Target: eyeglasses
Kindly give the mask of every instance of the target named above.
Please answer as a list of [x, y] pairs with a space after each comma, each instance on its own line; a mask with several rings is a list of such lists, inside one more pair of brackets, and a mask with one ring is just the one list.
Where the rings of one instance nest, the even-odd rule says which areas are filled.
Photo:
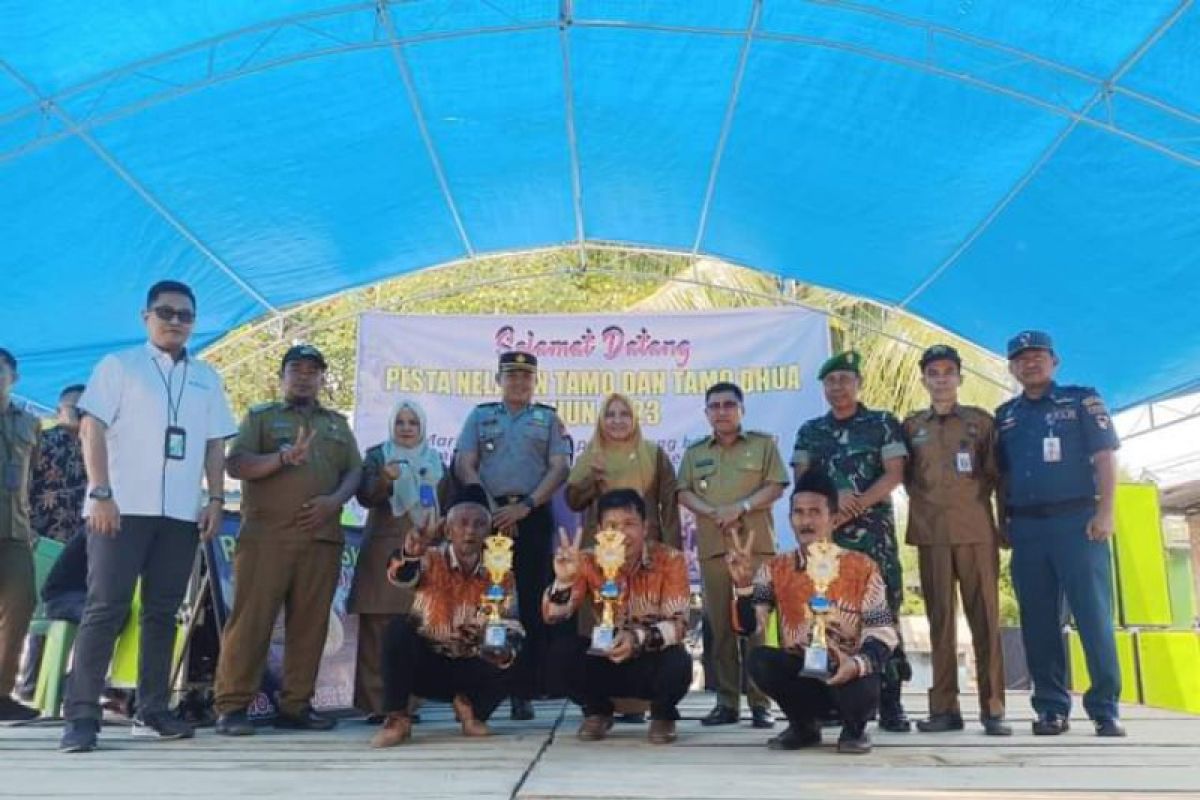
[[724, 401], [714, 401], [706, 404], [706, 409], [711, 412], [724, 411], [729, 411], [737, 409], [740, 405], [737, 401], [729, 400]]
[[170, 322], [177, 319], [181, 324], [190, 325], [195, 321], [195, 314], [192, 310], [184, 309], [178, 309], [166, 305], [162, 306], [156, 306], [151, 309], [158, 319], [164, 322]]

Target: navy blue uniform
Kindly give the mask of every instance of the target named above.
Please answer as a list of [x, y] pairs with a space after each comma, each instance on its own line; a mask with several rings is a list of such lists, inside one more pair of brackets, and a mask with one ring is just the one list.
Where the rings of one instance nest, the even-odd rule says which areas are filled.
[[1026, 659], [1034, 683], [1033, 706], [1038, 713], [1068, 716], [1072, 700], [1068, 692], [1066, 650], [1062, 635], [1064, 595], [1079, 631], [1092, 683], [1082, 702], [1092, 719], [1116, 719], [1121, 682], [1113, 629], [1113, 604], [1110, 542], [1093, 542], [1086, 535], [1087, 524], [1097, 509], [1097, 488], [1091, 458], [1100, 451], [1118, 449], [1119, 442], [1105, 404], [1093, 388], [1052, 384], [1046, 394], [1035, 400], [1021, 395], [1001, 405], [996, 412], [999, 463], [1004, 490], [1005, 511], [1012, 548], [1011, 572], [1019, 604]]

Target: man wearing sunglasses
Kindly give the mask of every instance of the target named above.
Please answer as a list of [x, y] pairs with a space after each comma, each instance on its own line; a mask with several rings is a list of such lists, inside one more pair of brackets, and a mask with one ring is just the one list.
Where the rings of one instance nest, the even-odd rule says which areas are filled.
[[[116, 639], [127, 618], [139, 578], [142, 610], [138, 688], [139, 709], [133, 730], [134, 735], [160, 739], [189, 738], [193, 729], [168, 711], [169, 684], [176, 631], [175, 617], [193, 566], [198, 537], [210, 538], [219, 527], [223, 500], [224, 440], [237, 432], [219, 375], [185, 348], [195, 322], [195, 294], [185, 283], [163, 280], [150, 288], [142, 318], [148, 337], [147, 343], [105, 356], [96, 366], [78, 405], [84, 414], [80, 430], [89, 489], [83, 512], [87, 522], [88, 594], [75, 645], [74, 665], [66, 696], [67, 724], [58, 749], [63, 752], [85, 752], [95, 749], [100, 720], [100, 699]], [[206, 479], [209, 500], [201, 506], [201, 475]]]
[[[743, 392], [737, 384], [722, 382], [709, 386], [705, 396], [705, 411], [713, 433], [692, 444], [683, 455], [678, 479], [680, 504], [696, 514], [697, 538], [705, 612], [711, 630], [718, 689], [718, 703], [701, 722], [704, 726], [734, 724], [739, 721], [742, 674], [742, 658], [732, 616], [732, 582], [724, 559], [738, 531], [748, 540], [747, 549], [752, 555], [754, 569], [776, 550], [771, 508], [788, 484], [788, 476], [774, 439], [769, 434], [742, 430]], [[770, 728], [774, 724], [769, 697], [751, 682], [747, 691], [754, 728]], [[749, 647], [763, 645], [762, 630], [747, 639]]]

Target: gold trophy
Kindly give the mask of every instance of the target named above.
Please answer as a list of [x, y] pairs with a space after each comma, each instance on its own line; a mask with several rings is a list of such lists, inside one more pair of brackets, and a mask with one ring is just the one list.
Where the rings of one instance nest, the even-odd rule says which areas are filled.
[[495, 534], [486, 538], [482, 560], [491, 582], [481, 598], [482, 608], [488, 613], [484, 634], [483, 651], [501, 654], [508, 649], [507, 630], [501, 619], [501, 610], [507, 600], [507, 594], [503, 583], [512, 569], [514, 540], [502, 534]]
[[803, 668], [800, 675], [826, 680], [832, 675], [827, 638], [827, 618], [833, 607], [825, 593], [838, 574], [839, 566], [836, 547], [828, 542], [815, 542], [807, 547], [807, 561], [806, 570], [814, 585], [814, 594], [808, 602], [813, 616], [811, 644], [805, 649]]
[[615, 621], [616, 606], [619, 600], [620, 592], [616, 579], [621, 568], [625, 562], [626, 548], [624, 533], [618, 530], [602, 530], [596, 534], [595, 559], [604, 576], [604, 581], [596, 594], [596, 601], [602, 604], [602, 612], [600, 621], [593, 629], [589, 655], [608, 655], [613, 648], [616, 630]]

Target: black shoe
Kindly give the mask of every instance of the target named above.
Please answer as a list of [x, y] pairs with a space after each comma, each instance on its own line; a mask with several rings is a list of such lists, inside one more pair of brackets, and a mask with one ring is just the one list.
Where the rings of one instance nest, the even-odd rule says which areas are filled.
[[871, 739], [865, 728], [856, 733], [843, 728], [837, 743], [837, 751], [842, 754], [861, 755], [870, 753], [872, 749]]
[[632, 712], [615, 716], [615, 722], [625, 724], [644, 724], [646, 721], [646, 714], [643, 712]]
[[254, 735], [256, 731], [245, 710], [239, 710], [220, 715], [215, 723], [215, 730], [217, 734], [228, 736], [243, 736]]
[[739, 722], [739, 714], [735, 709], [729, 708], [722, 705], [717, 705], [704, 717], [700, 721], [701, 725], [708, 726], [735, 724]]
[[318, 731], [329, 731], [336, 727], [338, 721], [334, 718], [322, 716], [309, 706], [296, 715], [286, 713], [281, 710], [277, 712], [274, 722], [274, 727], [284, 729]]
[[1111, 718], [1094, 720], [1095, 731], [1097, 736], [1104, 737], [1120, 738], [1126, 736], [1126, 730], [1117, 719]]
[[889, 732], [900, 733], [906, 733], [911, 731], [912, 726], [901, 704], [897, 703], [893, 706], [880, 711], [878, 724], [881, 729]]
[[1054, 713], [1040, 713], [1037, 718], [1032, 723], [1032, 731], [1034, 735], [1043, 736], [1060, 735], [1070, 730], [1069, 722], [1066, 716]]
[[37, 709], [26, 706], [7, 696], [0, 696], [0, 722], [19, 722], [32, 720], [38, 717], [40, 712]]
[[821, 743], [821, 727], [815, 723], [811, 726], [798, 728], [790, 723], [783, 732], [767, 740], [767, 748], [773, 750], [788, 751], [817, 746]]
[[195, 735], [191, 725], [177, 718], [167, 711], [135, 717], [132, 727], [132, 736], [139, 738], [149, 738], [161, 740], [171, 740], [191, 738]]
[[96, 719], [85, 718], [85, 719], [68, 720], [59, 744], [59, 752], [66, 753], [81, 753], [93, 751], [96, 747], [100, 722]]
[[751, 708], [752, 727], [759, 729], [769, 729], [774, 727], [775, 723], [775, 718], [770, 708], [765, 706], [755, 706]]
[[364, 720], [364, 724], [372, 726], [377, 726], [382, 724], [386, 718], [386, 714], [368, 714]]
[[929, 733], [937, 733], [953, 731], [959, 731], [964, 729], [964, 721], [959, 713], [939, 713], [930, 715], [928, 719], [917, 721], [916, 726], [920, 732]]
[[510, 719], [518, 721], [528, 721], [535, 719], [535, 710], [532, 701], [527, 699], [512, 697], [510, 703]]
[[982, 719], [983, 727], [986, 735], [993, 736], [1008, 736], [1012, 735], [1012, 729], [1010, 725], [1004, 721], [1003, 717], [986, 717]]

